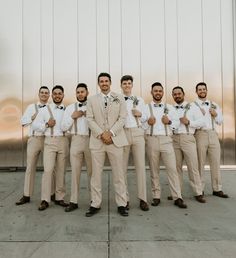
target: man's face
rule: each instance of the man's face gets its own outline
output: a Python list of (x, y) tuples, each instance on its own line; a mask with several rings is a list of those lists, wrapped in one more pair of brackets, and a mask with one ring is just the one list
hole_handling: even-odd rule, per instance
[(132, 91), (133, 86), (133, 82), (130, 80), (126, 80), (122, 82), (121, 85), (122, 90), (124, 95), (130, 95)]
[(172, 96), (174, 100), (177, 104), (182, 104), (180, 103), (184, 102), (184, 94), (181, 89), (174, 89), (172, 92)]
[(76, 89), (76, 97), (79, 102), (85, 102), (87, 100), (88, 92), (84, 87), (80, 87)]
[(151, 91), (151, 94), (153, 98), (153, 100), (158, 101), (158, 102), (161, 101), (162, 98), (164, 93), (163, 88), (160, 86), (154, 86)]
[(39, 97), (39, 101), (43, 103), (47, 103), (48, 100), (50, 96), (49, 90), (47, 89), (41, 88), (43, 89), (40, 89), (38, 96)]
[(111, 85), (111, 83), (110, 79), (106, 76), (103, 76), (99, 78), (98, 84), (102, 92), (107, 93), (109, 93)]
[(207, 94), (207, 90), (205, 85), (199, 85), (197, 88), (196, 92), (199, 98), (202, 99), (206, 98)]
[(52, 96), (53, 102), (58, 105), (59, 104), (61, 104), (63, 100), (64, 96), (64, 94), (61, 89), (55, 89), (54, 91), (53, 89)]

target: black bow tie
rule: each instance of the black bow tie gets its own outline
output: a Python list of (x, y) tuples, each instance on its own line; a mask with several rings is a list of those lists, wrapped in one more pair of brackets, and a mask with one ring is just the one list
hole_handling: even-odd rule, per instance
[(79, 103), (78, 106), (81, 107), (86, 105), (86, 102), (82, 102), (84, 103)]
[(43, 104), (45, 105), (40, 105), (39, 103), (38, 107), (41, 108), (45, 107), (47, 105)]
[(162, 104), (154, 104), (154, 107), (162, 107)]
[(174, 107), (177, 109), (183, 109), (185, 107), (182, 105), (178, 106), (178, 105)]
[(65, 108), (62, 106), (57, 106), (56, 108), (61, 110)]
[(126, 102), (128, 99), (131, 99), (131, 97), (129, 97), (126, 96), (124, 97), (125, 99)]
[(205, 101), (207, 102), (202, 102), (202, 105), (207, 105), (208, 107), (209, 103), (210, 102)]

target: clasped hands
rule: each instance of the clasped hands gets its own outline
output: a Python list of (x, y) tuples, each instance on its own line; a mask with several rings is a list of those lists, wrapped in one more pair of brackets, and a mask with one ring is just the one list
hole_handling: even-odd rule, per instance
[(112, 137), (112, 133), (109, 131), (104, 131), (101, 135), (100, 137), (103, 143), (108, 145), (113, 143), (113, 141), (111, 137)]

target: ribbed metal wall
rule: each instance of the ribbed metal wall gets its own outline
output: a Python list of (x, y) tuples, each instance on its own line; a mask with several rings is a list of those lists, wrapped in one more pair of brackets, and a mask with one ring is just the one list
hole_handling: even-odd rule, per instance
[(0, 100), (0, 167), (20, 167), (25, 165), (25, 133), (21, 129), (19, 120), (26, 106), (37, 99), (37, 93), (40, 85), (47, 85), (51, 88), (54, 84), (62, 84), (65, 88), (65, 102), (70, 103), (74, 101), (75, 86), (79, 82), (88, 83), (91, 95), (97, 92), (96, 81), (97, 74), (104, 70), (111, 73), (113, 80), (113, 87), (114, 91), (120, 91), (119, 80), (122, 74), (132, 74), (135, 79), (134, 93), (142, 96), (148, 103), (150, 99), (150, 85), (155, 81), (160, 81), (165, 85), (166, 99), (171, 102), (171, 89), (178, 84), (185, 88), (187, 98), (192, 101), (195, 97), (195, 86), (197, 82), (204, 80), (208, 84), (209, 92), (209, 98), (219, 103), (223, 109), (225, 124), (219, 131), (222, 142), (222, 164), (235, 164), (235, 26), (235, 1), (228, 0), (55, 0), (0, 0), (0, 83), (1, 87)]

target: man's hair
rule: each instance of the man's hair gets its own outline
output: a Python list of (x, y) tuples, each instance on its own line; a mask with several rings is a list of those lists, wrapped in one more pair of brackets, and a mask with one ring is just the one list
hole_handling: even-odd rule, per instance
[(84, 88), (87, 92), (88, 90), (88, 88), (86, 84), (84, 83), (79, 83), (76, 88), (76, 90), (79, 88)]
[(183, 94), (185, 94), (184, 90), (181, 86), (177, 86), (172, 89), (172, 94), (174, 90), (179, 89), (181, 90)]
[(131, 80), (129, 81), (133, 82), (133, 77), (130, 75), (125, 75), (123, 76), (122, 76), (120, 81), (121, 83), (121, 84), (125, 81)]
[(207, 91), (207, 86), (205, 82), (199, 82), (196, 86), (196, 92), (198, 88), (198, 86), (205, 86), (205, 87)]
[(60, 89), (64, 94), (64, 88), (60, 85), (55, 85), (52, 90), (52, 92), (57, 89)]
[(39, 92), (43, 89), (45, 89), (49, 91), (50, 92), (49, 88), (46, 86), (42, 86), (39, 88)]
[(110, 74), (103, 72), (99, 74), (98, 77), (98, 83), (100, 78), (101, 77), (108, 77), (111, 83), (111, 78)]
[(155, 82), (151, 85), (151, 89), (152, 89), (156, 86), (160, 86), (163, 90), (163, 87), (161, 83), (159, 82)]

